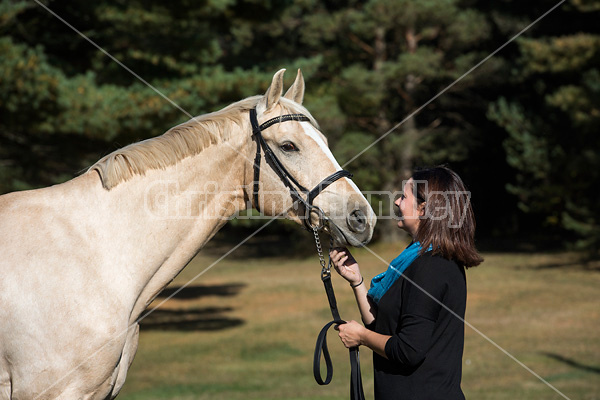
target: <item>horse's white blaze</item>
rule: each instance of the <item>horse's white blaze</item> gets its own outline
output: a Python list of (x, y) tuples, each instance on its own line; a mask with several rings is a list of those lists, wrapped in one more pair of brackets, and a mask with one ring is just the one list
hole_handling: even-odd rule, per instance
[[(333, 155), (331, 151), (319, 133), (310, 122), (301, 122), (304, 132), (317, 143), (322, 151), (328, 158), (332, 163), (336, 170), (341, 170), (342, 168), (337, 161)], [(362, 193), (355, 183), (350, 179), (344, 178), (356, 192), (362, 194)]]

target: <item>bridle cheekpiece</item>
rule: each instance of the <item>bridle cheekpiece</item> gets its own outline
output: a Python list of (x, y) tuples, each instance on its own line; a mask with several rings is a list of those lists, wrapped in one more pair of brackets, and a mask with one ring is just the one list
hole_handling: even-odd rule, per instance
[[(325, 178), (310, 191), (303, 186), (290, 174), (270, 148), (262, 136), (262, 131), (275, 124), (290, 121), (296, 121), (301, 122), (310, 120), (305, 114), (287, 114), (272, 118), (262, 124), (258, 124), (256, 107), (249, 111), (253, 138), (257, 143), (257, 149), (254, 164), (253, 200), (254, 206), (259, 212), (259, 186), (261, 155), (263, 151), (267, 162), (282, 181), (289, 189), (293, 200), (304, 206), (304, 214), (303, 223), (308, 230), (322, 229), (328, 220), (323, 211), (317, 206), (313, 205), (313, 201), (323, 190), (336, 181), (342, 178), (352, 178), (353, 175), (348, 171), (344, 170), (339, 170)], [(318, 225), (311, 225), (311, 218), (313, 212), (317, 214), (319, 220)], [(300, 192), (307, 196), (305, 200), (301, 195)]]

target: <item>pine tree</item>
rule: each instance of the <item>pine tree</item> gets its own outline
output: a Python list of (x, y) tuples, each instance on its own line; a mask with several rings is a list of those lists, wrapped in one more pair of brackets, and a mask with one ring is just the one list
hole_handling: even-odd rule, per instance
[[(403, 1), (393, 0), (354, 1), (343, 5), (333, 2), (306, 1), (304, 22), (297, 30), (306, 56), (319, 57), (320, 65), (317, 74), (330, 82), (319, 92), (322, 113), (319, 117), (327, 132), (333, 136), (335, 152), (342, 160), (352, 160), (349, 168), (358, 172), (356, 179), (364, 190), (382, 190), (392, 193), (402, 190), (402, 182), (409, 177), (414, 166), (444, 163), (459, 163), (466, 160), (470, 150), (477, 144), (476, 131), (464, 110), (476, 110), (479, 115), (484, 115), (485, 106), (478, 91), (495, 82), (489, 77), (501, 67), (494, 60), (465, 78), (441, 99), (431, 104), (415, 116), (406, 120), (397, 129), (357, 158), (357, 154), (402, 121), (487, 55), (485, 46), (491, 36), (490, 23), (483, 14), (454, 0)], [(395, 241), (397, 232), (395, 220), (378, 224), (382, 237)], [(384, 206), (384, 210), (393, 210), (392, 199)]]
[(595, 186), (600, 180), (600, 138), (597, 133), (600, 126), (600, 37), (595, 23), (600, 15), (600, 5), (592, 2), (574, 1), (561, 12), (561, 30), (550, 22), (539, 27), (534, 37), (521, 38), (518, 42), (518, 59), (512, 78), (512, 84), (520, 89), (504, 96), (490, 106), (489, 117), (509, 133), (504, 142), (508, 163), (516, 172), (515, 180), (507, 186), (508, 191), (517, 196), (521, 210), (529, 214), (540, 216), (546, 228), (558, 232), (565, 229), (576, 235), (575, 247), (597, 254), (600, 242), (600, 198)]
[(268, 2), (254, 4), (254, 8), (237, 6), (236, 2), (175, 3), (112, 0), (96, 2), (78, 1), (47, 3), (52, 10), (137, 74), (157, 88), (158, 92), (151, 89), (40, 6), (32, 2), (1, 0), (0, 5), (0, 172), (0, 192), (43, 186), (70, 179), (103, 155), (125, 144), (157, 135), (192, 116), (212, 111), (242, 98), (263, 92), (273, 72), (252, 67), (243, 69), (246, 35), (259, 17), (254, 11), (261, 10), (260, 19), (276, 18), (276, 7)]

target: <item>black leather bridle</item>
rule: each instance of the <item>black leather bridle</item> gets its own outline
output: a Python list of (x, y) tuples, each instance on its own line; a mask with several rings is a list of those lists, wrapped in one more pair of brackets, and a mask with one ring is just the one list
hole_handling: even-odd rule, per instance
[[(353, 176), (349, 171), (341, 170), (335, 172), (324, 179), (310, 191), (300, 184), (286, 169), (263, 138), (262, 131), (275, 124), (290, 121), (311, 121), (308, 117), (302, 114), (286, 114), (270, 119), (262, 124), (258, 124), (256, 107), (249, 111), (253, 138), (257, 143), (257, 147), (254, 165), (253, 202), (255, 207), (259, 212), (259, 186), (261, 155), (261, 150), (264, 152), (266, 161), (289, 189), (292, 199), (300, 204), (304, 207), (304, 215), (303, 222), (306, 228), (312, 231), (315, 227), (319, 229), (323, 227), (327, 219), (323, 211), (318, 207), (313, 204), (314, 199), (326, 188), (333, 183), (338, 180), (345, 177), (350, 178)], [(311, 225), (311, 217), (313, 213), (316, 213), (319, 219), (318, 225)], [(306, 195), (306, 200), (301, 196), (300, 192)]]
[[(339, 170), (324, 179), (310, 191), (300, 184), (285, 168), (262, 137), (262, 131), (275, 124), (290, 121), (311, 121), (308, 117), (302, 114), (288, 114), (273, 118), (259, 125), (257, 118), (257, 112), (255, 108), (250, 110), (250, 118), (253, 137), (257, 144), (257, 148), (254, 163), (253, 201), (255, 209), (259, 210), (259, 186), (261, 155), (264, 151), (266, 161), (289, 189), (292, 199), (304, 207), (304, 218), (303, 222), (306, 228), (314, 233), (322, 268), (321, 277), (324, 285), (333, 319), (321, 330), (316, 343), (313, 365), (314, 377), (318, 384), (323, 385), (329, 384), (333, 375), (333, 367), (329, 353), (326, 338), (328, 329), (332, 326), (347, 323), (340, 318), (331, 279), (331, 260), (326, 268), (317, 233), (326, 223), (330, 222), (320, 208), (312, 204), (314, 200), (323, 190), (336, 181), (344, 177), (351, 178), (352, 174), (345, 170)], [(349, 349), (351, 368), (351, 374), (350, 395), (352, 400), (364, 400), (359, 358), (357, 346)], [(320, 367), (321, 355), (325, 358), (327, 373), (325, 380), (321, 378)], [(311, 217), (313, 213), (317, 214), (319, 222), (315, 225), (311, 225)], [(306, 195), (306, 200), (301, 196), (300, 192)]]

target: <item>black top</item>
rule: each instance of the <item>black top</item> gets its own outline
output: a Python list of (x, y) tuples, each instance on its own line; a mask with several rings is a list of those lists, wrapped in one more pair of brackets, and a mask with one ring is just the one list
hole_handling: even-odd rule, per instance
[[(377, 306), (377, 318), (368, 328), (382, 334), (391, 336), (386, 345), (385, 350), (388, 360), (374, 352), (375, 400), (395, 399), (426, 400), (454, 400), (465, 399), (460, 387), (462, 371), (462, 358), (464, 343), (464, 316), (466, 304), (466, 281), (464, 268), (449, 260), (426, 253), (415, 260), (383, 296)], [(433, 299), (437, 299), (456, 314), (456, 316)]]

